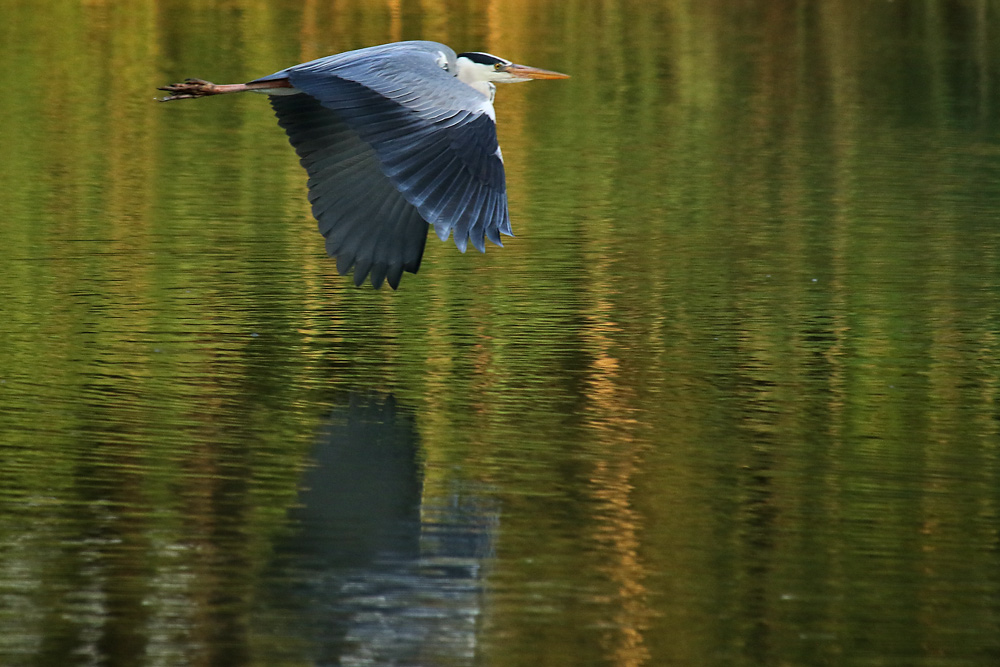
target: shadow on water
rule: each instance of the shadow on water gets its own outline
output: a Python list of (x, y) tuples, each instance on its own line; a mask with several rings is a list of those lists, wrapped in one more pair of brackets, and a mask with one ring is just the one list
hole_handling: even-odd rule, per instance
[(423, 503), (420, 443), (413, 416), (391, 397), (360, 397), (352, 394), (346, 404), (334, 410), (311, 452), (314, 464), (304, 475), (298, 505), (289, 513), (294, 532), (279, 545), (264, 599), (269, 625), (276, 618), (289, 625), (279, 633), (286, 639), (296, 637), (317, 664), (439, 664), (472, 664), (475, 658), (477, 621), (482, 607), (483, 570), (490, 562), (499, 515), (497, 507), (474, 489), (454, 488), (443, 506)]

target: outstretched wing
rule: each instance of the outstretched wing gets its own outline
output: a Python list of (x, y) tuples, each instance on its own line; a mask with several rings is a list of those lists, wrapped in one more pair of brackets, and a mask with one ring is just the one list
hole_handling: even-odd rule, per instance
[[(448, 47), (431, 42), (405, 42), (340, 54), (290, 68), (257, 81), (284, 78), (305, 95), (273, 96), (271, 102), (310, 176), (310, 197), (331, 254), (338, 253), (338, 266), (355, 264), (355, 283), (367, 260), (376, 268), (395, 252), (412, 248), (412, 239), (392, 241), (394, 234), (412, 227), (414, 210), (444, 241), (452, 233), (457, 247), (464, 252), (469, 241), (482, 252), (487, 238), (500, 246), (500, 234), (511, 234), (502, 159), (497, 142), (493, 109), (489, 100), (442, 68), (441, 62), (454, 63), (454, 54)], [(400, 195), (403, 201), (387, 193), (386, 182)], [(418, 262), (399, 261), (404, 270)]]
[(337, 259), (337, 270), (342, 276), (354, 268), (354, 281), (359, 287), (370, 272), (372, 285), (377, 289), (385, 279), (393, 289), (397, 288), (403, 271), (417, 273), (426, 242), (427, 224), (415, 207), (408, 203), (380, 168), (378, 159), (370, 145), (360, 139), (344, 120), (309, 95), (298, 94), (289, 96), (270, 96), (271, 104), (309, 176), (308, 187), (313, 213), (326, 240), (326, 252)]

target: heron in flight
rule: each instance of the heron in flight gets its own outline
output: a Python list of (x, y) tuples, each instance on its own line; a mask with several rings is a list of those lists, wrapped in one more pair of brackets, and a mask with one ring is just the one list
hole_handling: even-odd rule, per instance
[(462, 253), (469, 243), (484, 253), (486, 239), (501, 247), (500, 234), (511, 235), (503, 162), (497, 140), (494, 107), (495, 83), (511, 83), (537, 79), (563, 79), (569, 75), (517, 64), (484, 52), (457, 53), (441, 43), (409, 40), (332, 55), (294, 66), (244, 84), (217, 84), (194, 78), (159, 89), (169, 93), (161, 102), (248, 91), (267, 94), (277, 117), (308, 174), (309, 198), (329, 255), (336, 258), (338, 272), (343, 276), (353, 268), (354, 285), (360, 286), (368, 275), (376, 290), (385, 281), (395, 290), (404, 271), (418, 272), (430, 224), (443, 242), (451, 235)]

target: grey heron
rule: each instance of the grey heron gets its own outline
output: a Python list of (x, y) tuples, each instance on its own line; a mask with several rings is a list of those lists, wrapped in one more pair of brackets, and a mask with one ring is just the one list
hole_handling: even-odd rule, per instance
[(364, 48), (305, 62), (243, 84), (217, 84), (194, 78), (158, 89), (169, 93), (161, 102), (248, 91), (267, 94), (277, 117), (308, 174), (309, 198), (329, 255), (336, 258), (337, 271), (344, 276), (353, 268), (354, 283), (359, 287), (368, 275), (375, 289), (385, 281), (395, 290), (404, 271), (418, 271), (430, 225), (443, 242), (451, 235), (460, 251), (465, 252), (468, 242), (484, 253), (486, 239), (502, 247), (500, 235), (511, 235), (503, 160), (497, 140), (494, 107), (495, 83), (510, 83), (538, 79), (563, 79), (569, 75), (517, 64), (484, 52), (455, 53), (450, 47), (432, 41), (408, 41)]

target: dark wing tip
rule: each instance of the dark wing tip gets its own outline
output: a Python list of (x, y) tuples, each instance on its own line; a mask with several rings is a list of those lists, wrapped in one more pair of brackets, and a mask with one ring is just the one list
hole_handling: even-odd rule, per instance
[(336, 259), (336, 269), (341, 276), (353, 272), (353, 283), (360, 287), (370, 275), (371, 285), (378, 290), (385, 281), (394, 289), (398, 287), (403, 270), (415, 273), (420, 264), (426, 241), (428, 226), (416, 208), (408, 202), (379, 167), (375, 152), (336, 111), (323, 106), (320, 101), (308, 94), (287, 96), (271, 96), (271, 102), (279, 119), (309, 176), (309, 195), (314, 215), (325, 238), (327, 254)]

